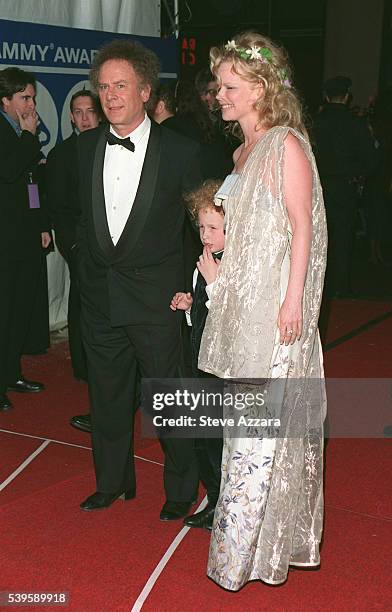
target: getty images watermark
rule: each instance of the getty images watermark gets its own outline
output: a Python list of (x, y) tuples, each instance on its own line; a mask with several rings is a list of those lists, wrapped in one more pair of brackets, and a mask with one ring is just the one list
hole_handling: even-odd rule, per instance
[(210, 437), (259, 437), (301, 438), (305, 436), (340, 438), (383, 438), (386, 426), (392, 424), (392, 379), (342, 379), (272, 379), (233, 381), (207, 377), (190, 379), (143, 379), (141, 403), (142, 413), (142, 436), (147, 437), (182, 437), (187, 438)]
[[(152, 394), (152, 410), (167, 412), (167, 408), (175, 408), (180, 412), (188, 410), (195, 415), (181, 413), (177, 416), (165, 416), (161, 414), (153, 414), (152, 422), (155, 427), (227, 428), (250, 427), (280, 427), (280, 419), (257, 416), (241, 413), (237, 415), (235, 411), (241, 412), (247, 409), (259, 409), (265, 407), (268, 390), (252, 392), (207, 391), (203, 389), (197, 392), (186, 389), (178, 389), (173, 392), (156, 392)], [(233, 412), (233, 416), (223, 416), (224, 413)], [(213, 415), (205, 412), (206, 408), (209, 411), (213, 410)], [(222, 415), (219, 414), (222, 409)]]
[(269, 389), (252, 384), (238, 386), (216, 378), (198, 378), (194, 379), (144, 379), (142, 385), (142, 405), (144, 416), (142, 420), (142, 433), (147, 437), (183, 437), (187, 438), (208, 437), (217, 438), (222, 436), (239, 437), (267, 436), (272, 437), (276, 436), (281, 424), (279, 416), (268, 399)]

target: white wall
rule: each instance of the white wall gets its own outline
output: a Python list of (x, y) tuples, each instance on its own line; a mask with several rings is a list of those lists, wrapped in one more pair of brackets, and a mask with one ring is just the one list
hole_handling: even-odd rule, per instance
[(160, 0), (0, 0), (0, 18), (4, 19), (54, 25), (120, 33), (137, 34), (143, 36), (160, 36)]

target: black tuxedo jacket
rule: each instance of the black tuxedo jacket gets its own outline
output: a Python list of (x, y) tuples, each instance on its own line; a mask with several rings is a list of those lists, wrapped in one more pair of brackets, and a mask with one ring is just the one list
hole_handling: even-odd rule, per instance
[(20, 138), (6, 119), (0, 113), (0, 259), (4, 261), (25, 259), (42, 252), (41, 241), (41, 232), (47, 230), (47, 221), (42, 209), (30, 209), (27, 188), (29, 172), (33, 172), (33, 178), (37, 179), (38, 163), (41, 156), (39, 140), (28, 131), (23, 131)]
[(72, 247), (76, 241), (76, 228), (81, 212), (78, 194), (77, 137), (74, 132), (70, 137), (55, 146), (49, 153), (46, 168), (46, 185), (49, 211), (55, 232), (56, 245), (65, 259), (69, 261)]
[[(178, 324), (178, 319), (170, 309), (169, 305), (174, 293), (184, 289), (184, 226), (186, 222), (186, 214), (182, 198), (183, 194), (199, 185), (201, 181), (198, 145), (182, 136), (152, 122), (150, 135), (140, 180), (133, 207), (118, 243), (114, 246), (110, 236), (106, 215), (103, 184), (103, 165), (106, 145), (105, 126), (85, 132), (78, 137), (79, 174), (82, 215), (78, 230), (78, 251), (80, 287), (83, 302), (93, 311), (97, 309), (109, 319), (112, 326), (140, 324)], [(195, 251), (199, 249), (199, 241), (194, 239), (188, 230), (185, 251), (194, 268)]]

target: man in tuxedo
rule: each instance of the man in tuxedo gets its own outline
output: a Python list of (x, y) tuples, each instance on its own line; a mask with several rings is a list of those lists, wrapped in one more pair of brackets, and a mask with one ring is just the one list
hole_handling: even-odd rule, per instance
[[(168, 306), (172, 296), (184, 283), (184, 264), (183, 241), (185, 217), (182, 195), (200, 183), (198, 145), (150, 120), (144, 107), (157, 82), (159, 63), (154, 53), (138, 43), (115, 40), (101, 49), (94, 60), (89, 78), (99, 94), (101, 105), (109, 124), (82, 134), (78, 139), (80, 190), (82, 214), (77, 243), (82, 312), (82, 328), (87, 357), (92, 414), (92, 438), (97, 490), (81, 504), (81, 508), (89, 511), (107, 507), (123, 494), (127, 500), (135, 496), (135, 477), (133, 455), (133, 421), (137, 403), (136, 384), (138, 376), (149, 378), (177, 377), (179, 357), (181, 314), (173, 313)], [(198, 476), (193, 448), (186, 439), (160, 439), (165, 455), (164, 480), (166, 500), (160, 515), (161, 520), (173, 520), (186, 516), (196, 495)]]
[[(85, 352), (82, 341), (80, 325), (80, 298), (74, 256), (74, 250), (76, 243), (76, 226), (81, 213), (78, 196), (77, 157), (77, 138), (80, 133), (98, 126), (100, 119), (99, 102), (95, 94), (86, 89), (75, 92), (72, 96), (70, 102), (70, 117), (73, 128), (72, 135), (62, 142), (57, 144), (48, 154), (46, 178), (48, 202), (55, 232), (56, 245), (67, 263), (70, 271), (70, 287), (68, 307), (68, 335), (72, 368), (75, 378), (87, 381), (87, 369)], [(91, 432), (91, 423), (89, 413), (72, 417), (71, 424), (75, 427), (84, 431)]]
[(46, 220), (40, 207), (38, 188), (36, 184), (38, 165), (41, 158), (40, 145), (37, 135), (38, 117), (35, 104), (36, 84), (34, 76), (18, 68), (8, 68), (0, 71), (0, 191), (1, 195), (0, 216), (0, 284), (1, 288), (0, 311), (0, 411), (8, 410), (13, 406), (5, 392), (10, 391), (24, 393), (41, 391), (44, 387), (42, 383), (26, 380), (21, 373), (21, 355), (28, 331), (42, 264), (42, 249), (47, 247), (51, 241)]

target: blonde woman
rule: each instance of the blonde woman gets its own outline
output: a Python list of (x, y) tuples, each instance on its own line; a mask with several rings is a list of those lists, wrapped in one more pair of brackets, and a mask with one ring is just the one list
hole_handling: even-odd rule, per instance
[[(280, 419), (280, 426), (272, 435), (260, 430), (226, 437), (223, 452), (221, 489), (214, 519), (207, 574), (220, 585), (231, 590), (239, 590), (248, 580), (261, 580), (274, 586), (286, 580), (289, 566), (318, 567), (323, 518), (322, 472), (323, 468), (323, 424), (326, 408), (321, 351), (317, 326), (326, 260), (327, 234), (322, 194), (314, 159), (303, 122), (300, 103), (291, 82), (290, 70), (285, 52), (259, 33), (248, 32), (237, 36), (222, 47), (210, 50), (211, 70), (218, 80), (219, 92), (217, 98), (224, 118), (243, 141), (234, 154), (234, 171), (215, 196), (223, 203), (226, 215), (226, 243), (200, 348), (199, 368), (232, 382), (233, 393), (262, 389), (275, 398), (270, 407)], [(242, 417), (258, 415), (257, 406), (251, 405), (242, 410)]]

